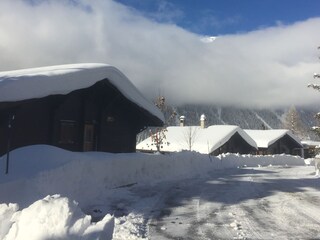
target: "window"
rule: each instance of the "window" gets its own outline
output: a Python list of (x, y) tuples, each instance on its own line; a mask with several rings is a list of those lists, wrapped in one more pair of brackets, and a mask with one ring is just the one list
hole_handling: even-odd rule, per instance
[(76, 122), (71, 120), (61, 120), (60, 123), (60, 136), (59, 143), (66, 144), (74, 144), (76, 139)]

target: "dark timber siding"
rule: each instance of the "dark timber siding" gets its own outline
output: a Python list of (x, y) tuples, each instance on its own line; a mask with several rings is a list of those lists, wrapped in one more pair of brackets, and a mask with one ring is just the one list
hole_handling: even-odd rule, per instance
[(162, 124), (160, 120), (127, 99), (114, 87), (110, 84), (108, 80), (103, 80), (88, 88), (74, 91), (66, 95), (53, 95), (42, 98), (15, 102), (0, 103), (0, 155), (7, 153), (7, 145), (9, 136), (8, 129), (8, 120), (13, 113), (15, 118), (12, 124), (11, 150), (23, 146), (38, 144), (49, 144), (69, 150), (74, 151), (96, 151), (119, 152), (134, 152), (136, 143), (136, 134), (141, 131), (144, 127), (149, 125), (158, 126)]
[(234, 153), (247, 154), (252, 153), (257, 150), (256, 149), (247, 143), (241, 136), (237, 131), (227, 142), (213, 152), (213, 155), (218, 155), (222, 153)]
[(301, 153), (294, 150), (299, 149), (300, 149), (303, 147), (288, 135), (286, 135), (268, 147), (267, 152), (269, 154), (290, 154), (297, 155)]

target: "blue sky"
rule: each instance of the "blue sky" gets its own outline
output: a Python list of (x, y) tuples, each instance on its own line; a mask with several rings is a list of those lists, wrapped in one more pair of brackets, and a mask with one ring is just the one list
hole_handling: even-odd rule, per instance
[[(181, 0), (13, 0), (0, 0), (0, 70), (4, 71), (24, 68), (84, 62), (107, 63), (120, 69), (148, 99), (154, 99), (161, 92), (170, 104), (175, 105), (190, 103), (263, 108), (272, 108), (295, 105), (300, 106), (318, 105), (320, 98), (319, 93), (307, 87), (308, 83), (316, 82), (312, 74), (320, 71), (319, 52), (317, 48), (320, 44), (320, 0)], [(218, 36), (214, 41), (208, 41), (203, 35)]]
[(206, 35), (220, 35), (238, 33), (251, 31), (262, 28), (284, 24), (290, 24), (310, 18), (319, 16), (320, 4), (320, 0), (170, 0), (116, 0), (118, 2), (135, 9), (140, 12), (146, 17), (160, 22), (169, 23), (174, 23), (184, 28), (196, 33)]

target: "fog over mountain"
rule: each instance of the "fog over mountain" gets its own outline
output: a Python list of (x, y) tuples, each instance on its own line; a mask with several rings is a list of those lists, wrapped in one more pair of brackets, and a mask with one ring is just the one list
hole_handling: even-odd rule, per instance
[[(289, 113), (289, 108), (277, 109), (278, 110), (259, 109), (261, 110), (245, 108), (225, 107), (219, 107), (211, 105), (185, 105), (177, 107), (167, 107), (165, 113), (167, 120), (174, 111), (177, 115), (173, 120), (169, 121), (168, 125), (179, 125), (179, 117), (183, 115), (185, 118), (185, 126), (195, 126), (200, 124), (200, 116), (205, 113), (206, 119), (206, 125), (225, 125), (227, 124), (239, 126), (244, 129), (275, 129), (288, 128), (287, 117)], [(319, 124), (314, 117), (319, 110), (319, 108), (297, 108), (297, 121), (301, 122), (299, 133), (295, 133), (302, 139), (310, 139), (317, 140), (318, 138), (311, 130), (312, 127)]]

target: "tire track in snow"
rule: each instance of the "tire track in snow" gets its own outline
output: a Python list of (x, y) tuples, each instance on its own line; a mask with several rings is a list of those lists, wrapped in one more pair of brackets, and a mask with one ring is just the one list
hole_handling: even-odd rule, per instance
[[(151, 216), (149, 222), (149, 227), (150, 239), (202, 239), (195, 231), (191, 235), (187, 234), (189, 231), (189, 229), (194, 227), (194, 223), (190, 220), (197, 219), (197, 214), (196, 216), (198, 199), (190, 196), (197, 195), (194, 190), (191, 194), (189, 187), (193, 187), (194, 182), (195, 180), (194, 178), (191, 182), (193, 183), (191, 186), (189, 180), (182, 183), (177, 183), (168, 187), (166, 191), (162, 192), (157, 202), (154, 206), (155, 213)], [(186, 203), (181, 205), (184, 199), (190, 199)]]
[[(281, 190), (260, 199), (259, 201), (255, 200), (250, 204), (250, 201), (241, 203), (239, 207), (244, 210), (245, 217), (242, 218), (243, 228), (246, 229), (247, 237), (250, 239), (269, 239), (273, 238), (288, 239), (314, 239), (316, 235), (319, 238), (319, 224), (320, 226), (319, 216), (317, 216), (319, 205), (318, 207), (319, 192), (317, 191), (310, 195), (310, 190), (306, 193), (302, 192), (305, 185), (304, 181), (298, 178), (293, 178), (289, 176), (285, 181), (285, 186), (280, 185), (276, 187)], [(263, 191), (269, 191), (273, 189), (272, 185), (268, 185), (268, 187), (263, 189)], [(296, 189), (292, 192), (285, 192), (291, 189)], [(288, 178), (292, 186), (288, 185)]]
[[(318, 201), (320, 194), (317, 190), (308, 190), (304, 193), (304, 187), (319, 189), (318, 182), (312, 183), (308, 179), (313, 179), (308, 175), (301, 175), (304, 173), (290, 171), (290, 169), (268, 167), (267, 171), (253, 172), (249, 169), (242, 171), (231, 171), (205, 179), (191, 179), (181, 182), (177, 182), (170, 185), (160, 187), (157, 195), (158, 201), (154, 206), (154, 213), (149, 221), (149, 236), (151, 240), (180, 239), (205, 240), (210, 239), (301, 239), (319, 237), (320, 232), (319, 228), (320, 222), (317, 215), (319, 211)], [(298, 206), (303, 205), (303, 209)]]
[(235, 228), (236, 226), (232, 226), (233, 220), (227, 213), (229, 210), (229, 206), (224, 204), (219, 204), (201, 200), (202, 192), (198, 198), (197, 211), (197, 219), (192, 225), (193, 227), (189, 229), (189, 232), (197, 231), (200, 235), (198, 239), (208, 240), (217, 239), (233, 239), (238, 235)]
[[(211, 185), (212, 183), (211, 188), (202, 188), (201, 191), (199, 204), (198, 211), (198, 216), (203, 215), (198, 221), (200, 223), (199, 228), (206, 238), (207, 239), (245, 239), (245, 234), (242, 228), (241, 223), (237, 218), (237, 214), (229, 210), (233, 207), (230, 204), (228, 199), (241, 199), (244, 194), (237, 190), (241, 188), (242, 183), (241, 181), (228, 184), (229, 179), (223, 178), (217, 178), (216, 180), (210, 181)], [(210, 202), (208, 202), (208, 198), (213, 200)]]
[[(288, 226), (288, 229), (292, 229), (292, 237), (300, 236), (306, 238), (314, 238), (315, 234), (319, 236), (319, 231), (318, 229), (320, 224), (319, 217), (316, 213), (318, 207), (318, 202), (310, 203), (310, 196), (303, 198), (301, 193), (287, 193), (288, 197), (287, 195), (286, 200), (281, 203), (281, 211), (284, 216)], [(295, 218), (295, 216), (299, 216), (299, 219)]]

